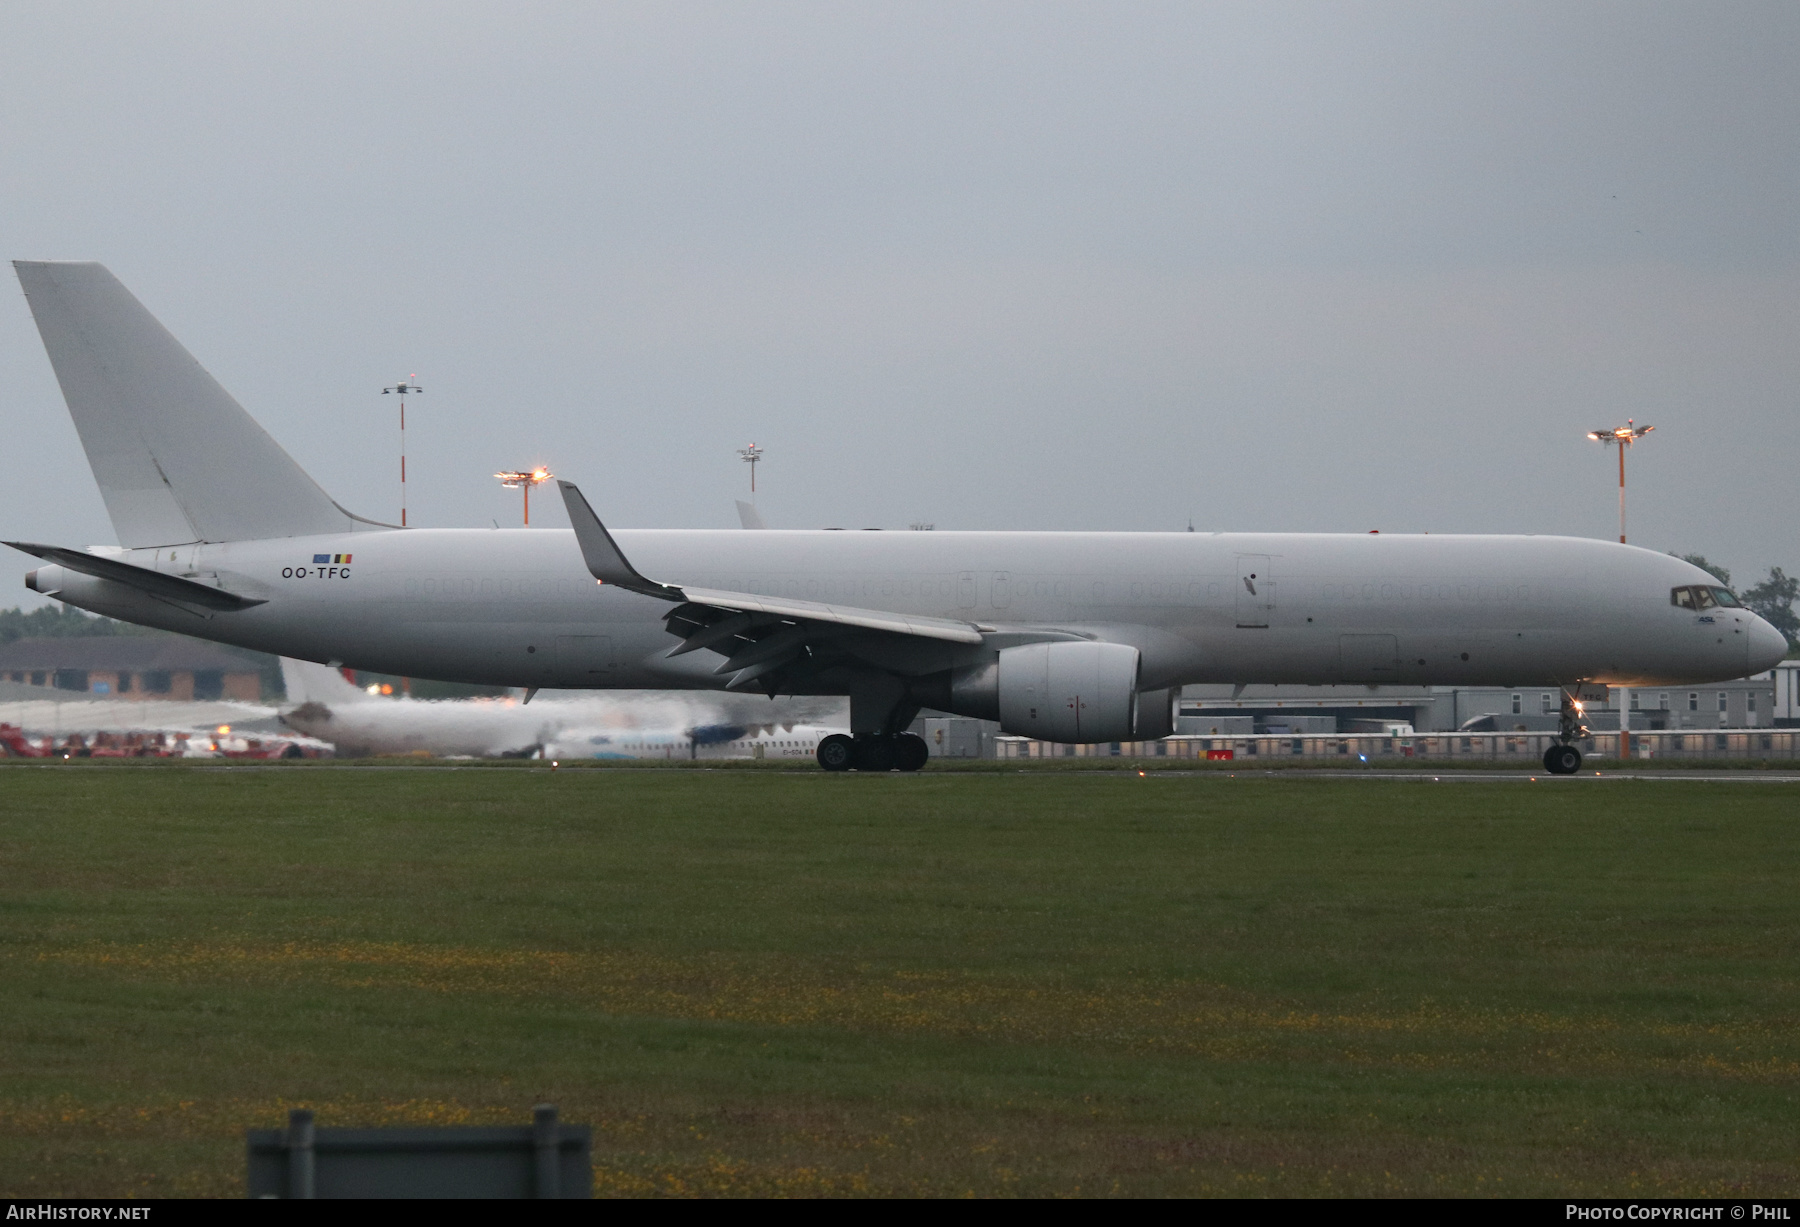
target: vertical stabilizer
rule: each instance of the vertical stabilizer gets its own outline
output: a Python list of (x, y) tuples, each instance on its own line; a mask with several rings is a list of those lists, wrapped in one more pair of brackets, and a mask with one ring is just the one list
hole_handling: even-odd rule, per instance
[(327, 665), (281, 657), (280, 662), (287, 699), (290, 704), (313, 702), (342, 705), (348, 703), (371, 701), (366, 693), (348, 681), (338, 669)]
[(241, 540), (349, 531), (358, 520), (341, 509), (104, 266), (97, 263), (18, 262), (16, 269), (119, 540), (126, 547)]

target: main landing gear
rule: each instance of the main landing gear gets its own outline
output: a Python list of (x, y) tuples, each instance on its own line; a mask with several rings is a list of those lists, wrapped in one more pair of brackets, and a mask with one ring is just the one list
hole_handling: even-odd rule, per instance
[(1543, 760), (1546, 770), (1552, 774), (1572, 775), (1579, 771), (1582, 761), (1582, 755), (1574, 746), (1560, 743), (1551, 746), (1545, 753)]
[(820, 741), (816, 756), (819, 766), (828, 771), (843, 771), (852, 770), (878, 772), (897, 770), (905, 772), (917, 771), (929, 760), (929, 749), (924, 739), (912, 733), (894, 734), (861, 734), (854, 737), (836, 733)]
[(1551, 774), (1572, 775), (1579, 771), (1582, 763), (1582, 755), (1572, 742), (1588, 734), (1582, 722), (1583, 707), (1568, 691), (1564, 689), (1559, 717), (1558, 742), (1549, 747), (1543, 758), (1545, 769)]

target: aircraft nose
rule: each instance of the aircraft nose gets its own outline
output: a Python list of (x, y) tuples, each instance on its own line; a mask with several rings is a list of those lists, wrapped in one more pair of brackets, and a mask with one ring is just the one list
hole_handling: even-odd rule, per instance
[(1761, 617), (1755, 617), (1749, 631), (1748, 654), (1749, 672), (1753, 674), (1771, 669), (1786, 656), (1789, 646), (1786, 638), (1781, 632)]

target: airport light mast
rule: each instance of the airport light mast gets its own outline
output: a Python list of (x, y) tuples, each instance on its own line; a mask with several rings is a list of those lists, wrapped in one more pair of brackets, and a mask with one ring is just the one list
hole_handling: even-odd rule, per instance
[[(1634, 419), (1629, 419), (1626, 427), (1590, 431), (1587, 437), (1609, 446), (1617, 446), (1619, 462), (1619, 542), (1626, 543), (1625, 457), (1627, 449), (1636, 441), (1654, 430), (1653, 426), (1636, 427)], [(1619, 708), (1619, 758), (1630, 759), (1630, 716), (1631, 690), (1628, 686), (1614, 689)]]
[(529, 494), (532, 487), (552, 479), (553, 475), (545, 466), (540, 465), (529, 471), (503, 471), (495, 474), (506, 489), (522, 489), (523, 495), (524, 526), (529, 526)]
[(1590, 431), (1586, 437), (1601, 442), (1607, 446), (1617, 445), (1619, 460), (1619, 543), (1626, 543), (1625, 452), (1634, 442), (1654, 430), (1654, 426), (1636, 427), (1633, 419), (1629, 419), (1626, 427)]
[(750, 491), (754, 498), (755, 490), (755, 467), (763, 455), (763, 450), (753, 442), (748, 448), (738, 450), (739, 458), (750, 465)]
[(405, 420), (405, 399), (408, 394), (422, 394), (423, 388), (409, 381), (416, 379), (416, 374), (408, 375), (408, 380), (383, 389), (383, 394), (399, 394), (400, 454), (401, 527), (407, 527)]

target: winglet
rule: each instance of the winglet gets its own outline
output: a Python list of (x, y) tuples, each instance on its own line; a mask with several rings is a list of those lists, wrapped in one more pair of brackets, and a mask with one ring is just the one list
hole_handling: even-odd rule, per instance
[(686, 594), (679, 588), (649, 580), (637, 572), (626, 559), (577, 486), (567, 481), (558, 481), (569, 517), (585, 562), (591, 574), (600, 581), (629, 591), (673, 601), (687, 601)]

